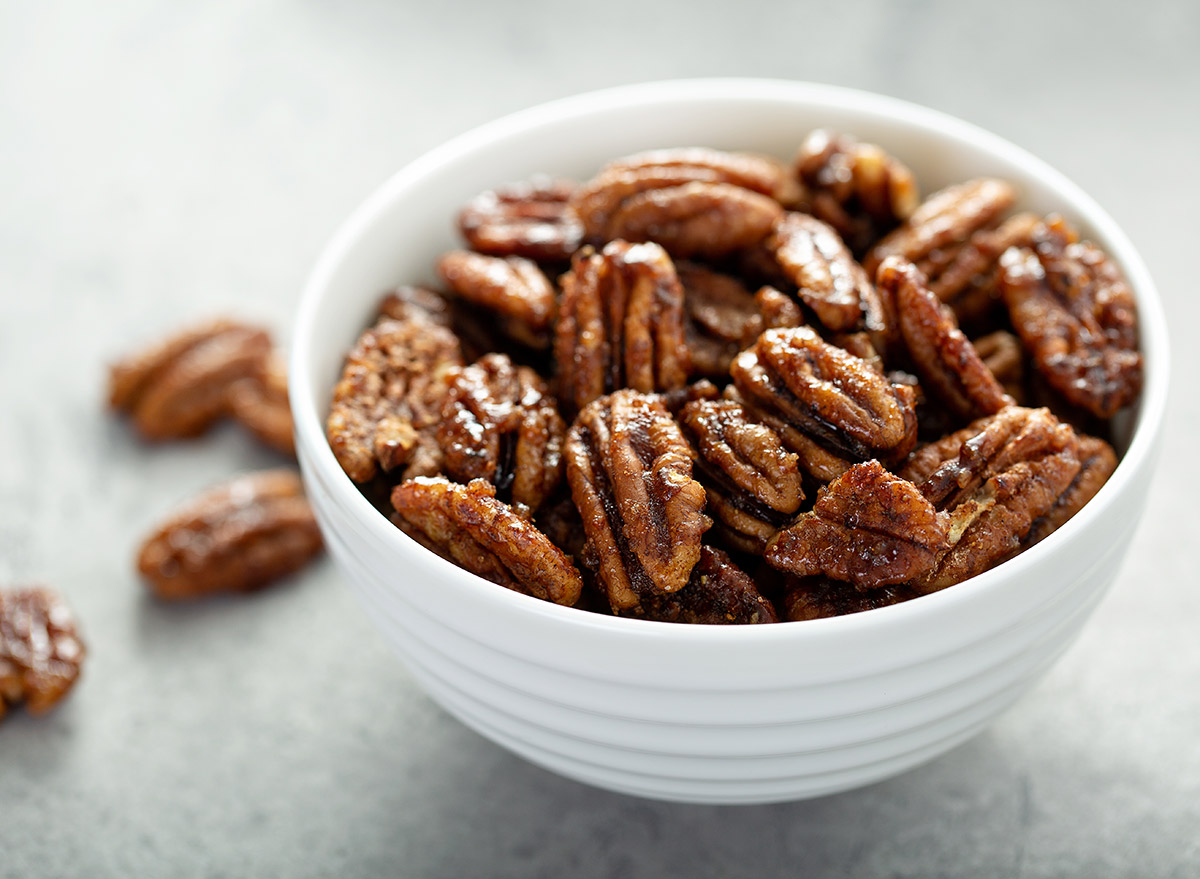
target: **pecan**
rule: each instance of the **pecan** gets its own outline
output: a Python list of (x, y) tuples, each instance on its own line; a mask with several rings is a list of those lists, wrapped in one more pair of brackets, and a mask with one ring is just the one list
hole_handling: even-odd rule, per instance
[(684, 303), (688, 318), (687, 327), (693, 370), (697, 374), (719, 377), (727, 375), (730, 364), (739, 351), (751, 344), (764, 329), (764, 322), (755, 298), (738, 279), (692, 263), (681, 262), (675, 266), (684, 291)]
[(1010, 248), (1002, 257), (999, 283), (1013, 323), (1035, 365), (1049, 384), (1071, 403), (1082, 407), (1102, 418), (1108, 418), (1137, 398), (1142, 382), (1142, 357), (1137, 350), (1138, 324), (1136, 302), (1118, 267), (1104, 252), (1089, 242), (1072, 242), (1073, 234), (1060, 222), (1040, 226), (1034, 235), (1034, 248)]
[(278, 354), (273, 353), (261, 362), (256, 373), (232, 385), (229, 394), (229, 406), (232, 416), (263, 443), (290, 457), (295, 457), (293, 422), (289, 404), (286, 365)]
[(406, 307), (404, 321), (385, 317), (364, 333), (348, 356), (341, 379), (335, 387), (326, 431), (333, 453), (352, 480), (361, 483), (369, 481), (379, 472), (405, 465), (405, 476), (426, 475), (437, 471), (441, 461), (435, 435), (451, 368), (462, 365), (461, 345), (454, 333), (422, 308)]
[(384, 318), (400, 321), (419, 320), (431, 321), (446, 327), (451, 327), (453, 323), (453, 310), (451, 304), (438, 294), (425, 288), (413, 286), (402, 285), (389, 292), (381, 302), (376, 318), (376, 322)]
[(820, 491), (814, 509), (800, 515), (790, 527), (778, 533), (768, 544), (764, 555), (769, 564), (798, 576), (824, 575), (865, 589), (904, 583), (929, 571), (950, 546), (947, 516), (938, 513), (912, 483), (886, 472), (877, 460), (858, 464)]
[(877, 457), (889, 462), (902, 460), (915, 445), (917, 425), (914, 407), (915, 394), (910, 386), (894, 385), (859, 358), (822, 340), (811, 328), (766, 330), (754, 346), (738, 356), (730, 370), (739, 394), (755, 415), (778, 419), (795, 431), (779, 431), (788, 445), (804, 459), (815, 453), (823, 453), (823, 470), (844, 468), (853, 462)]
[(583, 226), (568, 204), (575, 188), (570, 182), (535, 176), (531, 180), (484, 192), (472, 199), (461, 211), (458, 218), (459, 230), (472, 249), (481, 253), (499, 257), (516, 256), (544, 262), (566, 261), (582, 242)]
[(674, 593), (649, 597), (629, 615), (642, 616), (656, 621), (696, 624), (754, 624), (779, 622), (773, 605), (760, 593), (753, 580), (740, 569), (724, 551), (708, 546), (702, 546), (699, 561), (693, 569), (687, 585)]
[(999, 330), (972, 340), (972, 344), (984, 364), (1009, 395), (1020, 404), (1025, 397), (1024, 384), (1024, 362), (1020, 340), (1009, 331)]
[(562, 476), (562, 444), (565, 426), (543, 380), (529, 367), (516, 366), (503, 354), (487, 354), (473, 365), (451, 371), (437, 437), (444, 456), (444, 468), (449, 477), (464, 483), (480, 477), (494, 485), (500, 497), (536, 510), (555, 488)]
[(805, 324), (803, 313), (793, 299), (771, 286), (765, 284), (755, 295), (755, 301), (762, 317), (763, 329), (794, 328)]
[(712, 522), (703, 512), (706, 499), (703, 487), (693, 479), (691, 453), (677, 425), (659, 399), (623, 389), (587, 405), (569, 430), (565, 449), (568, 480), (588, 538), (591, 566), (596, 569), (614, 612), (627, 611), (641, 604), (642, 600), (684, 588), (700, 555), (700, 539)]
[(767, 245), (797, 288), (800, 298), (810, 307), (825, 326), (834, 331), (846, 331), (859, 328), (882, 334), (887, 328), (882, 304), (865, 271), (855, 260), (834, 229), (811, 216), (799, 213), (787, 213), (775, 224)]
[(86, 649), (76, 630), (76, 625), (72, 612), (56, 592), (46, 587), (26, 587), (0, 590), (0, 720), (4, 717), (9, 707), (23, 702), (27, 711), (37, 716), (46, 713), (66, 695), (77, 680)]
[(555, 316), (556, 299), (553, 287), (536, 263), (520, 257), (494, 257), (466, 251), (453, 251), (442, 255), (437, 266), (439, 275), (455, 295), (496, 315), (504, 332), (521, 343), (534, 348), (546, 347), (549, 343), (549, 332)]
[(322, 548), (321, 537), (312, 511), (304, 495), (299, 476), (291, 470), (281, 469), (245, 475), (210, 489), (171, 515), (143, 542), (138, 555), (138, 569), (156, 595), (165, 599), (185, 599), (225, 592), (244, 592), (258, 589), (305, 566)]
[(924, 386), (929, 388), (954, 412), (964, 418), (993, 414), (1013, 402), (981, 359), (971, 343), (959, 329), (953, 311), (941, 303), (928, 287), (925, 278), (915, 266), (899, 257), (888, 257), (879, 267), (877, 279), (881, 293), (893, 303), (901, 335)]
[(266, 330), (220, 318), (210, 323), (185, 330), (150, 348), (114, 364), (110, 374), (110, 402), (113, 408), (131, 415), (135, 426), (145, 439), (158, 440), (193, 437), (202, 433), (228, 412), (230, 387), (238, 380), (255, 374), (272, 347), (270, 337)]
[(578, 409), (608, 392), (624, 387), (646, 392), (681, 388), (686, 384), (690, 366), (689, 354), (685, 341), (683, 291), (670, 258), (658, 244), (611, 241), (600, 254), (586, 247), (574, 256), (571, 271), (562, 277), (563, 295), (555, 342), (560, 399)]
[(732, 546), (747, 551), (760, 553), (774, 533), (790, 521), (804, 499), (797, 455), (788, 451), (777, 434), (769, 428), (752, 420), (742, 406), (730, 399), (692, 401), (681, 412), (680, 423), (695, 452), (701, 481), (707, 490), (709, 507), (720, 520)]
[(850, 136), (817, 129), (811, 133), (801, 146), (795, 162), (795, 172), (802, 186), (801, 209), (833, 227), (854, 253), (860, 256), (882, 236), (908, 217), (917, 206), (918, 192), (915, 180), (908, 168), (874, 144), (863, 143)]
[(398, 525), (416, 540), (443, 557), (484, 578), (512, 590), (563, 605), (574, 605), (579, 598), (583, 581), (570, 559), (523, 515), (495, 497), (495, 487), (479, 478), (463, 486), (440, 477), (428, 478), (421, 477), (401, 483), (391, 494)]
[(1117, 464), (1117, 457), (1112, 447), (1102, 439), (1089, 436), (1079, 436), (1078, 457), (1081, 464), (1079, 472), (1049, 510), (1034, 521), (1023, 542), (1026, 547), (1041, 541), (1075, 515), (1094, 496), (1113, 473)]
[(807, 577), (803, 578), (792, 578), (782, 601), (785, 618), (789, 621), (802, 621), (846, 615), (892, 605), (916, 597), (921, 594), (907, 585), (878, 587), (867, 590), (859, 590), (848, 584), (825, 577)]

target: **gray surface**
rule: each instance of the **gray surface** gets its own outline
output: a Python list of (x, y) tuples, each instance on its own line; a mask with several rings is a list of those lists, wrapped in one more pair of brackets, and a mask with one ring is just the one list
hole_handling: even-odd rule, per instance
[(533, 768), (464, 729), (422, 697), (325, 563), (278, 589), (248, 599), (169, 608), (146, 599), (130, 568), (134, 543), (166, 508), (231, 471), (274, 461), (232, 429), (186, 446), (143, 447), (101, 409), (104, 364), (116, 354), (192, 317), (232, 310), (286, 328), (305, 274), (331, 230), (369, 190), (411, 157), (472, 125), (535, 102), (608, 84), (687, 75), (763, 75), (836, 82), (920, 101), (984, 125), (1040, 154), (1090, 190), (1131, 234), (1160, 283), (1175, 330), (1173, 401), (1164, 458), (1184, 461), (1200, 425), (1195, 274), (1200, 8), (1195, 3), (1114, 4), (1110, 10), (1021, 2), (988, 13), (956, 4), (768, 4), (608, 3), (573, 12), (558, 3), (494, 3), (469, 11), (444, 5), (373, 2), (0, 3), (0, 583), (45, 579), (65, 591), (81, 616), (92, 654), (73, 697), (45, 720), (17, 714), (0, 726), (0, 876), (464, 876), (785, 875), (1194, 876), (1200, 873), (1200, 612), (1195, 553), (1197, 470), (1160, 471), (1131, 559), (1080, 641), (1044, 681), (988, 732), (933, 764), (869, 789), (813, 802), (754, 808), (685, 807), (644, 802), (585, 788)]

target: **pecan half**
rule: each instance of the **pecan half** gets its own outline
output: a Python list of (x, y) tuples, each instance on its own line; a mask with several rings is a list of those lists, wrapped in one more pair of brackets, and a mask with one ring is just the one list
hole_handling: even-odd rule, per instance
[(1013, 323), (1037, 368), (1050, 385), (1071, 403), (1083, 407), (1101, 418), (1108, 418), (1137, 398), (1142, 382), (1142, 359), (1138, 349), (1138, 322), (1136, 302), (1118, 266), (1091, 242), (1072, 242), (1073, 233), (1060, 222), (1041, 226), (1034, 235), (1034, 248), (1011, 248), (1002, 256), (999, 283)]
[(56, 592), (46, 587), (25, 587), (0, 590), (0, 720), (4, 717), (9, 707), (22, 703), (31, 714), (40, 715), (46, 713), (66, 695), (77, 680), (87, 650), (77, 633), (75, 619), (70, 609)]
[(692, 478), (691, 452), (677, 425), (659, 399), (624, 389), (591, 403), (580, 414), (569, 431), (565, 449), (568, 480), (590, 544), (588, 552), (614, 611), (627, 611), (648, 598), (684, 588), (700, 555), (700, 539), (712, 522), (703, 512), (706, 500), (704, 488)]
[(805, 321), (802, 311), (793, 299), (771, 286), (765, 284), (755, 295), (755, 301), (763, 320), (763, 329), (792, 328), (804, 325)]
[(241, 476), (207, 491), (175, 512), (142, 543), (138, 556), (137, 568), (155, 594), (163, 599), (186, 599), (226, 592), (244, 592), (258, 589), (307, 565), (322, 549), (321, 535), (297, 473), (284, 468)]
[(1014, 402), (985, 365), (971, 343), (959, 329), (953, 312), (932, 293), (919, 269), (901, 257), (888, 257), (879, 267), (877, 280), (881, 294), (893, 302), (901, 335), (924, 386), (930, 389), (960, 417), (969, 418), (992, 414)]
[(464, 483), (480, 477), (496, 486), (498, 497), (537, 510), (555, 488), (562, 477), (562, 443), (566, 428), (545, 383), (531, 368), (515, 365), (503, 354), (488, 354), (472, 365), (451, 372), (437, 437), (444, 456), (444, 469), (451, 478)]
[(795, 161), (795, 172), (802, 185), (801, 209), (832, 227), (856, 255), (862, 255), (881, 237), (907, 218), (918, 205), (918, 192), (915, 180), (908, 168), (874, 144), (863, 143), (850, 136), (817, 129), (809, 135), (801, 146)]
[(700, 481), (706, 487), (709, 508), (720, 520), (732, 545), (745, 551), (760, 553), (777, 530), (787, 524), (798, 510), (804, 497), (797, 455), (788, 451), (777, 434), (768, 427), (752, 420), (740, 403), (726, 399), (694, 401), (683, 408), (679, 421), (695, 452)]
[(688, 318), (687, 325), (688, 338), (694, 374), (724, 378), (736, 354), (752, 343), (764, 329), (764, 321), (755, 298), (739, 279), (693, 263), (681, 262), (675, 266), (684, 291), (684, 303)]
[(395, 488), (391, 498), (397, 514), (396, 523), (407, 533), (431, 550), (471, 572), (511, 590), (563, 605), (574, 605), (579, 598), (583, 581), (570, 559), (524, 516), (495, 497), (495, 487), (480, 478), (465, 486), (451, 482), (441, 477), (421, 478), (406, 481)]
[(862, 589), (904, 583), (929, 571), (950, 546), (947, 517), (937, 512), (912, 483), (886, 472), (877, 460), (858, 464), (821, 490), (813, 510), (800, 515), (790, 527), (779, 532), (769, 543), (764, 556), (770, 565), (801, 577), (821, 575), (849, 582)]
[(663, 248), (653, 243), (634, 244), (615, 240), (598, 253), (586, 247), (575, 255), (571, 270), (562, 277), (563, 294), (555, 341), (555, 356), (560, 400), (579, 409), (608, 392), (624, 387), (646, 392), (681, 388), (686, 384), (691, 363), (685, 339), (683, 293), (673, 264)]
[(290, 457), (295, 457), (293, 422), (289, 404), (286, 365), (278, 354), (273, 353), (261, 362), (256, 373), (233, 384), (229, 393), (229, 409), (234, 418), (264, 444)]
[(114, 409), (130, 414), (139, 433), (149, 441), (193, 437), (201, 434), (228, 412), (230, 387), (238, 380), (256, 374), (271, 349), (270, 335), (263, 329), (225, 319), (185, 330), (152, 347), (112, 365), (110, 376), (110, 403)]
[(848, 584), (825, 577), (792, 578), (782, 600), (785, 617), (788, 621), (802, 621), (846, 615), (888, 606), (917, 597), (921, 594), (907, 585), (889, 586), (860, 590)]
[(484, 192), (472, 199), (461, 211), (458, 218), (459, 229), (472, 250), (498, 257), (515, 256), (545, 262), (566, 261), (582, 243), (583, 225), (568, 205), (575, 188), (573, 183), (536, 175), (531, 180)]
[(555, 316), (556, 300), (553, 286), (535, 262), (519, 257), (494, 257), (466, 251), (453, 251), (443, 255), (436, 264), (439, 275), (455, 295), (472, 304), (488, 310), (499, 318), (502, 331), (523, 344), (535, 348), (546, 347), (549, 343), (549, 332)]
[(1030, 546), (1042, 540), (1063, 525), (1090, 501), (1113, 473), (1118, 463), (1115, 452), (1109, 444), (1101, 439), (1089, 436), (1080, 436), (1077, 456), (1081, 464), (1079, 472), (1049, 510), (1034, 521), (1023, 542), (1024, 547)]
[(1016, 336), (1006, 330), (999, 330), (972, 340), (972, 344), (984, 364), (1009, 395), (1018, 403), (1022, 403), (1025, 397), (1024, 384), (1025, 369), (1022, 349), (1020, 341)]
[(702, 545), (700, 557), (686, 586), (676, 592), (650, 597), (626, 616), (640, 616), (662, 622), (717, 625), (774, 623), (779, 620), (773, 606), (759, 591), (753, 580), (736, 565), (724, 551)]

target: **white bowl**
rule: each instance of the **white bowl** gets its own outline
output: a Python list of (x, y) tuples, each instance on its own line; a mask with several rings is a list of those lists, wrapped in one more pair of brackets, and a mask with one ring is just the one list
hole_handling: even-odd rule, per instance
[[(644, 84), (587, 94), (519, 112), (460, 136), (413, 162), (377, 190), (342, 227), (316, 264), (299, 309), (289, 365), (300, 466), (331, 552), (371, 616), (431, 698), (470, 727), (538, 765), (600, 787), (659, 799), (716, 803), (754, 803), (810, 797), (866, 785), (925, 762), (977, 733), (1033, 683), (1069, 645), (1115, 577), (1145, 503), (1166, 400), (1168, 357), (1164, 316), (1152, 280), (1128, 239), (1094, 201), (1047, 164), (994, 135), (940, 113), (888, 98), (823, 85), (761, 80), (708, 80)], [(926, 193), (973, 176), (996, 175), (1016, 183), (1025, 208), (1062, 212), (1122, 265), (1139, 299), (1147, 381), (1122, 460), (1113, 477), (1079, 515), (1032, 550), (968, 582), (900, 605), (835, 619), (747, 627), (689, 626), (607, 617), (543, 602), (480, 579), (420, 547), (377, 512), (343, 473), (324, 439), (323, 421), (343, 358), (390, 286), (429, 279), (436, 255), (458, 244), (452, 220), (460, 206), (480, 191), (541, 172), (586, 180), (606, 160), (648, 148), (693, 145), (760, 151), (788, 159), (809, 130), (824, 125), (882, 145), (912, 168)]]

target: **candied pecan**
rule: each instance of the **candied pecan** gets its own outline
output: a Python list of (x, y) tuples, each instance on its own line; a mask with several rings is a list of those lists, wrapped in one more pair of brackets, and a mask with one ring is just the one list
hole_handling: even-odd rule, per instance
[(193, 437), (202, 433), (228, 412), (230, 387), (238, 380), (256, 374), (271, 349), (270, 336), (265, 330), (225, 319), (220, 319), (181, 332), (112, 366), (110, 376), (110, 402), (113, 408), (131, 415), (135, 426), (145, 439), (158, 440)]
[(185, 599), (225, 592), (244, 592), (258, 589), (305, 566), (322, 548), (321, 535), (297, 473), (283, 468), (245, 475), (210, 489), (175, 512), (144, 541), (138, 553), (138, 569), (156, 595), (165, 599)]
[(932, 390), (954, 412), (964, 418), (993, 414), (1013, 402), (981, 359), (968, 339), (958, 328), (954, 313), (930, 291), (922, 274), (913, 264), (899, 257), (888, 257), (879, 267), (877, 279), (881, 293), (893, 303), (902, 337), (924, 385)]
[(865, 589), (903, 583), (928, 572), (949, 547), (947, 516), (938, 513), (912, 483), (886, 472), (877, 460), (857, 464), (836, 480), (822, 488), (812, 511), (801, 514), (790, 527), (779, 532), (767, 545), (765, 557), (769, 564), (798, 576), (825, 575)]
[(879, 587), (867, 590), (860, 590), (848, 584), (825, 577), (807, 577), (803, 578), (792, 578), (782, 600), (785, 618), (789, 621), (802, 621), (846, 615), (892, 605), (919, 596), (919, 592), (905, 585)]
[(22, 703), (31, 714), (40, 715), (46, 713), (66, 695), (77, 680), (87, 650), (77, 633), (74, 617), (70, 609), (56, 592), (46, 587), (24, 587), (12, 589), (0, 589), (0, 720), (5, 716), (8, 707)]
[(293, 422), (289, 404), (286, 365), (278, 354), (273, 353), (262, 361), (256, 374), (232, 384), (229, 394), (229, 407), (232, 416), (263, 443), (288, 456), (295, 457)]
[(468, 203), (459, 214), (458, 225), (463, 236), (473, 250), (493, 256), (516, 256), (544, 262), (566, 261), (582, 242), (583, 226), (568, 204), (575, 188), (573, 183), (538, 175), (530, 180), (483, 192)]
[(648, 598), (684, 588), (700, 555), (700, 539), (712, 522), (703, 512), (706, 499), (703, 487), (692, 478), (691, 452), (677, 425), (659, 399), (623, 389), (589, 404), (579, 415), (569, 431), (565, 448), (568, 480), (588, 538), (590, 563), (597, 571), (614, 612), (627, 611)]
[(672, 262), (662, 247), (652, 243), (634, 244), (615, 240), (598, 253), (586, 247), (575, 255), (570, 272), (562, 277), (563, 295), (555, 342), (560, 401), (579, 409), (604, 394), (625, 387), (646, 392), (682, 388), (687, 381), (691, 361), (685, 341), (683, 291)]
[[(756, 416), (775, 417), (798, 430), (781, 433), (786, 443), (804, 459), (816, 449), (838, 461), (849, 462), (877, 457), (890, 462), (902, 460), (915, 445), (917, 424), (914, 408), (915, 395), (911, 387), (892, 384), (859, 358), (822, 340), (811, 328), (803, 327), (764, 331), (754, 347), (739, 355), (730, 371), (741, 397)], [(809, 439), (800, 448), (791, 438), (799, 433)]]
[(834, 229), (811, 216), (795, 212), (785, 214), (775, 225), (767, 244), (785, 271), (797, 287), (800, 298), (810, 307), (825, 326), (834, 332), (862, 328), (879, 334), (887, 330), (885, 314), (877, 293), (863, 268), (857, 263)]
[(1006, 330), (999, 330), (972, 340), (972, 344), (984, 364), (1009, 395), (1018, 403), (1022, 402), (1025, 396), (1024, 387), (1024, 363), (1020, 341), (1016, 336)]
[(1058, 498), (1050, 510), (1035, 520), (1023, 542), (1026, 547), (1041, 541), (1075, 515), (1094, 496), (1113, 473), (1117, 465), (1117, 457), (1112, 447), (1102, 439), (1082, 435), (1079, 439), (1078, 455), (1081, 465), (1080, 470), (1071, 483)]
[(453, 322), (453, 310), (451, 305), (439, 294), (425, 288), (406, 285), (402, 285), (389, 292), (381, 302), (376, 317), (376, 322), (384, 318), (400, 321), (419, 320), (428, 320), (446, 327), (451, 327)]
[(755, 295), (755, 301), (762, 317), (763, 329), (794, 328), (805, 324), (804, 316), (800, 308), (792, 298), (769, 285), (763, 285)]
[(327, 424), (327, 436), (336, 458), (353, 481), (361, 483), (371, 480), (381, 468), (386, 472), (405, 464), (405, 476), (426, 475), (437, 471), (441, 461), (435, 435), (451, 368), (462, 365), (461, 345), (453, 332), (421, 309), (408, 307), (404, 321), (385, 317), (363, 334), (347, 358), (342, 377), (333, 392), (333, 400)]
[(393, 490), (392, 501), (397, 513), (397, 524), (416, 540), (443, 557), (480, 576), (509, 589), (559, 604), (572, 605), (578, 600), (582, 586), (580, 575), (568, 557), (557, 547), (526, 517), (495, 497), (495, 487), (479, 478), (464, 486), (439, 477), (430, 478), (420, 477), (402, 483)]
[(724, 551), (702, 545), (700, 557), (686, 586), (676, 592), (649, 597), (625, 616), (640, 616), (662, 622), (697, 624), (754, 624), (779, 622), (773, 605), (760, 593), (753, 580), (736, 565)]
[(751, 419), (742, 405), (730, 400), (698, 400), (684, 407), (679, 419), (685, 435), (695, 450), (700, 480), (707, 490), (709, 507), (720, 520), (733, 547), (747, 551), (760, 553), (774, 533), (790, 521), (804, 499), (797, 455), (788, 451), (777, 434), (768, 427)]
[(495, 257), (464, 251), (453, 251), (443, 255), (438, 261), (437, 272), (455, 295), (494, 314), (499, 318), (502, 331), (523, 344), (536, 348), (549, 345), (549, 332), (555, 316), (556, 300), (553, 286), (535, 262), (519, 257)]
[(580, 514), (570, 494), (569, 488), (563, 484), (550, 499), (546, 501), (536, 513), (535, 524), (554, 544), (574, 559), (582, 559), (587, 539)]
[(472, 365), (451, 371), (437, 436), (444, 456), (444, 469), (451, 478), (465, 483), (479, 477), (494, 484), (500, 497), (536, 510), (555, 488), (562, 476), (562, 443), (565, 426), (543, 380), (529, 367), (516, 366), (503, 354), (488, 354)]
[(1038, 370), (1052, 387), (1071, 403), (1082, 407), (1102, 418), (1108, 418), (1137, 398), (1142, 382), (1142, 357), (1137, 350), (1138, 322), (1135, 300), (1118, 266), (1101, 250), (1089, 242), (1072, 242), (1073, 233), (1060, 222), (1040, 226), (1034, 234), (1034, 248), (1011, 248), (1002, 255), (999, 284), (1013, 323)]
[(688, 318), (687, 327), (693, 370), (697, 374), (719, 377), (727, 375), (729, 366), (736, 354), (754, 341), (764, 328), (764, 322), (754, 297), (738, 279), (693, 263), (681, 262), (675, 266), (684, 291), (684, 304)]
[(795, 161), (795, 172), (802, 185), (800, 208), (832, 227), (855, 254), (861, 255), (882, 236), (908, 217), (917, 206), (918, 192), (915, 180), (908, 168), (874, 144), (863, 143), (850, 136), (817, 129), (809, 135), (801, 146)]

